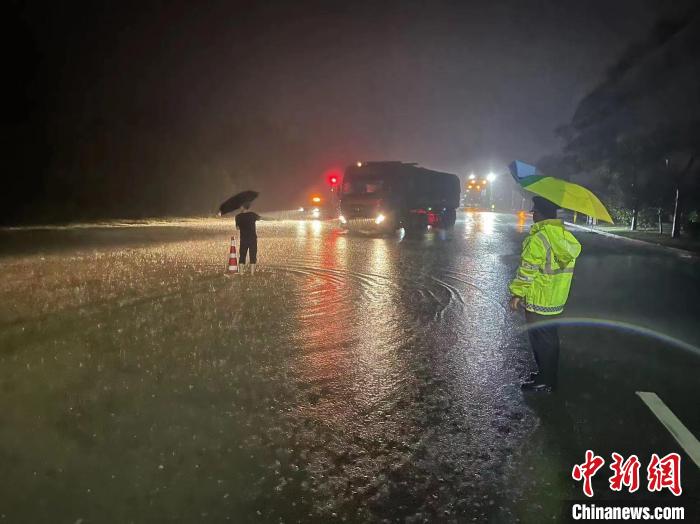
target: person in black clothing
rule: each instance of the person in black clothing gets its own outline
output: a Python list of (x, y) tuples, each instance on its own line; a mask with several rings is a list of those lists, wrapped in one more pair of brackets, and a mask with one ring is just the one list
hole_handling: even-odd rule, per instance
[(248, 253), (250, 256), (250, 271), (252, 276), (255, 272), (257, 260), (257, 244), (256, 221), (263, 219), (257, 213), (250, 211), (250, 203), (243, 204), (244, 211), (235, 216), (235, 223), (236, 227), (240, 232), (240, 263), (242, 267), (245, 266)]

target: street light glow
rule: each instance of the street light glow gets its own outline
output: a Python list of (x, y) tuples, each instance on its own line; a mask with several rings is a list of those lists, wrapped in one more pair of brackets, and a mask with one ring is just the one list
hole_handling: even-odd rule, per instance
[(493, 182), (496, 178), (496, 174), (495, 174), (492, 172), (488, 174), (487, 177), (486, 177), (489, 182)]
[(469, 176), (469, 180), (474, 180), (476, 177), (474, 173), (471, 173)]

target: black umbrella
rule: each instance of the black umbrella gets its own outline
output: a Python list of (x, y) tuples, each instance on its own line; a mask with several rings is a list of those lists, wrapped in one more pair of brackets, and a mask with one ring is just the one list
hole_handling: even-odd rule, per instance
[(236, 210), (245, 204), (253, 201), (258, 196), (258, 192), (254, 191), (243, 191), (233, 196), (220, 205), (219, 211), (223, 215), (232, 212)]

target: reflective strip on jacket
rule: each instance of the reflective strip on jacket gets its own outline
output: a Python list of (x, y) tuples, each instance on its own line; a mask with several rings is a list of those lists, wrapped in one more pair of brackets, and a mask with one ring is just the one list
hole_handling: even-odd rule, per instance
[(581, 251), (581, 245), (571, 233), (565, 229), (561, 220), (551, 219), (535, 223), (523, 243), (521, 261), (514, 280), (510, 283), (509, 288), (512, 295), (522, 298), (526, 310), (543, 315), (552, 315), (562, 313), (568, 297), (576, 260)]

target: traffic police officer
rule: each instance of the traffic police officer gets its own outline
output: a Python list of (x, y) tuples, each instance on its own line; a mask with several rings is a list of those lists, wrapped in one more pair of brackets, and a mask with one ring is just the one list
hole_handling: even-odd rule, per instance
[(539, 372), (533, 373), (530, 380), (522, 385), (523, 390), (549, 392), (556, 389), (559, 353), (559, 340), (557, 324), (546, 321), (557, 319), (563, 311), (568, 297), (576, 259), (581, 251), (581, 245), (571, 233), (565, 229), (562, 221), (557, 218), (557, 205), (544, 198), (537, 196), (533, 198), (533, 225), (523, 243), (520, 263), (515, 278), (509, 285), (509, 290), (512, 296), (509, 303), (512, 310), (516, 311), (523, 306), (528, 325), (528, 334)]

